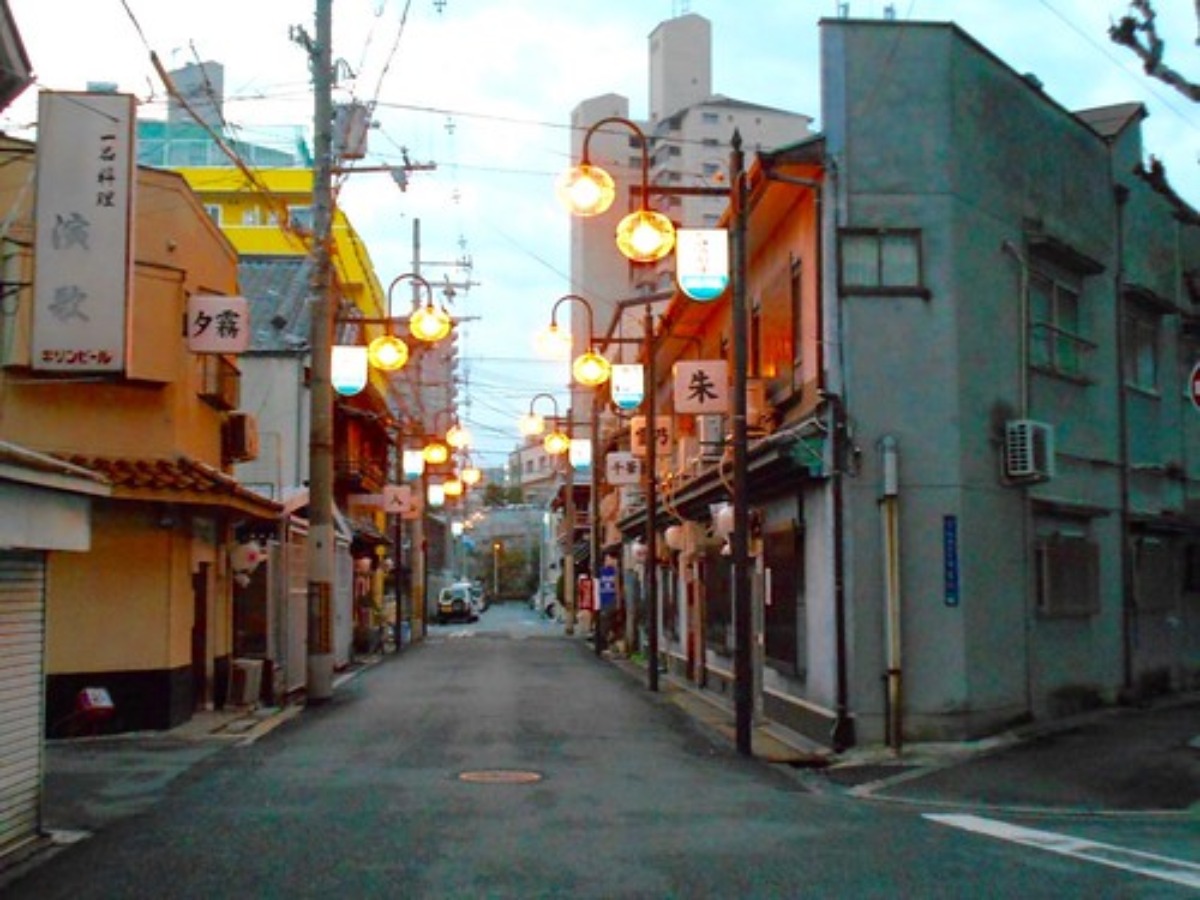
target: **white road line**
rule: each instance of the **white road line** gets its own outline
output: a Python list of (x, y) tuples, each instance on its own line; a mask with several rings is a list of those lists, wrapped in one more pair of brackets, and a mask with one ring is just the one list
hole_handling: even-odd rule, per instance
[(1200, 864), (1053, 833), (1009, 824), (972, 815), (938, 814), (925, 814), (925, 818), (941, 824), (1083, 860), (1129, 871), (1193, 888), (1200, 889)]

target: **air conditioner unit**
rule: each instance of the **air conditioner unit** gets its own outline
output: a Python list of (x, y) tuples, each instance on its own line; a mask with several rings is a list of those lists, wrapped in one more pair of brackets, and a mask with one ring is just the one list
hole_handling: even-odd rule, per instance
[(1043, 422), (1025, 419), (1007, 421), (1006, 425), (1004, 453), (1004, 474), (1009, 479), (1017, 481), (1042, 481), (1054, 477), (1054, 430), (1052, 425)]
[(721, 414), (707, 414), (696, 416), (696, 425), (700, 459), (709, 462), (720, 460), (723, 455), (725, 447), (724, 418)]
[(236, 706), (251, 707), (258, 705), (261, 692), (263, 664), (263, 660), (239, 659), (233, 659), (230, 676), (229, 704)]
[(225, 460), (230, 463), (247, 462), (257, 459), (259, 450), (259, 438), (256, 418), (249, 413), (237, 412), (229, 414), (224, 423), (223, 446)]

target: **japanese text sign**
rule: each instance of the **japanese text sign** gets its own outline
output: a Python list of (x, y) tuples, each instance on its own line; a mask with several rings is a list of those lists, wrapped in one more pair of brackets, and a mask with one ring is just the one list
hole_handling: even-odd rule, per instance
[(244, 297), (196, 294), (189, 298), (187, 314), (187, 336), (188, 349), (194, 353), (240, 354), (249, 347), (249, 303)]
[(605, 481), (611, 485), (628, 485), (640, 483), (643, 475), (643, 462), (631, 452), (611, 452), (606, 455)]
[(135, 172), (134, 99), (131, 95), (48, 91), (40, 94), (35, 215), (35, 260), (31, 364), (35, 370), (67, 372), (122, 372), (125, 366), (131, 257), (131, 214)]
[[(646, 417), (642, 416), (631, 417), (631, 449), (633, 454), (640, 457), (647, 456), (648, 436)], [(655, 451), (658, 456), (668, 453), (671, 448), (672, 432), (672, 416), (658, 416), (655, 420)]]
[(674, 366), (674, 403), (676, 413), (697, 414), (722, 413), (728, 410), (729, 390), (727, 363), (722, 360), (699, 360), (695, 361), (677, 361)]

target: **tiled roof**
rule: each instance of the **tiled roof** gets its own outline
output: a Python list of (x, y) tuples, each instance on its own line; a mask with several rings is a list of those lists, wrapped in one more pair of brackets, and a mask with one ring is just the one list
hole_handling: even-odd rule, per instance
[(100, 474), (113, 485), (113, 498), (164, 502), (232, 508), (261, 518), (274, 518), (283, 510), (281, 505), (244, 487), (232, 477), (205, 463), (183, 456), (167, 459), (93, 456), (81, 454), (60, 455), (66, 462)]
[(0, 441), (0, 480), (34, 483), (66, 490), (97, 495), (108, 495), (109, 485), (106, 479), (98, 472), (72, 464), (50, 455), (6, 441)]
[(268, 258), (242, 258), (239, 264), (239, 283), (242, 294), (250, 302), (251, 318), (251, 351), (285, 351), (298, 352), (306, 350), (310, 331), (310, 289), (311, 263), (309, 257), (286, 257)]

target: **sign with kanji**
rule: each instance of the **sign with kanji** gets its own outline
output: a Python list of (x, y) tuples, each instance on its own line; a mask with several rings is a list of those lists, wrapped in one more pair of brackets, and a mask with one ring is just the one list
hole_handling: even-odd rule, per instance
[(619, 452), (611, 452), (606, 455), (605, 481), (610, 485), (631, 485), (640, 483), (643, 475), (643, 461), (631, 452)]
[(244, 297), (198, 294), (189, 298), (187, 312), (187, 348), (194, 353), (239, 354), (245, 352), (249, 345), (250, 332), (249, 303)]
[[(634, 455), (641, 457), (647, 456), (648, 432), (646, 417), (642, 416), (631, 417), (631, 450)], [(656, 441), (655, 448), (656, 456), (661, 457), (670, 452), (672, 435), (672, 416), (657, 416), (655, 424), (655, 435)]]
[(397, 515), (406, 520), (415, 520), (420, 515), (420, 491), (414, 490), (410, 484), (386, 484), (383, 490), (383, 511), (390, 515)]
[(31, 366), (36, 370), (62, 372), (121, 372), (125, 370), (128, 330), (128, 296), (132, 267), (132, 209), (135, 180), (134, 97), (123, 94), (45, 91), (39, 96), (38, 143), (36, 175), (34, 279)]
[(676, 237), (676, 261), (677, 281), (682, 291), (690, 298), (702, 302), (707, 302), (717, 299), (725, 290), (729, 282), (729, 259), (728, 232), (722, 229), (678, 229)]
[(728, 367), (724, 360), (682, 360), (675, 363), (673, 370), (674, 404), (676, 413), (697, 414), (723, 413), (728, 410), (729, 394)]
[(614, 364), (611, 369), (610, 384), (610, 390), (613, 403), (622, 410), (631, 410), (637, 408), (641, 403), (644, 397), (644, 370), (642, 364)]

